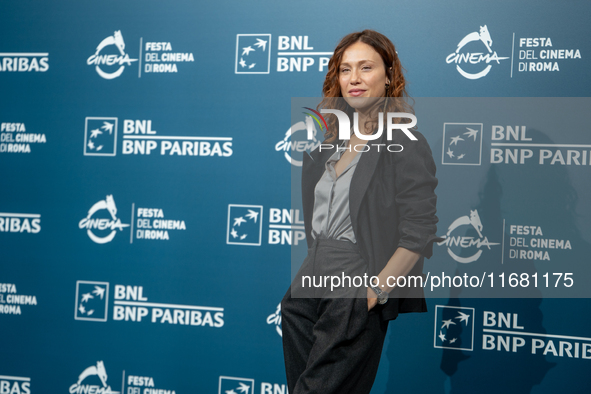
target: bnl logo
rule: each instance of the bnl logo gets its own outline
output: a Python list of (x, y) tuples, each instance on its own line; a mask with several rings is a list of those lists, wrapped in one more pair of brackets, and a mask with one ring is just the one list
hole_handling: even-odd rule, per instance
[(76, 281), (76, 289), (75, 320), (99, 321), (103, 322), (107, 322), (109, 282)]
[(235, 74), (270, 74), (271, 49), (271, 34), (237, 34), (235, 69)]
[(475, 312), (474, 308), (436, 305), (435, 314), (434, 341), (434, 348), (439, 348), (461, 350), (473, 351), (474, 329), (474, 322)]
[(242, 378), (231, 377), (225, 376), (220, 376), (219, 381), (219, 387), (218, 394), (254, 394), (254, 379)]
[(442, 164), (449, 165), (481, 165), (483, 123), (444, 123), (443, 136), (442, 159)]
[(228, 204), (227, 244), (261, 246), (262, 234), (263, 207), (255, 205), (248, 205)]
[[(254, 394), (255, 387), (255, 383), (254, 379), (225, 376), (219, 376), (219, 383), (218, 394)], [(284, 384), (261, 382), (259, 392), (262, 394), (288, 394), (287, 386)]]
[(84, 156), (116, 156), (117, 123), (117, 118), (103, 117), (87, 117), (85, 123), (84, 150)]

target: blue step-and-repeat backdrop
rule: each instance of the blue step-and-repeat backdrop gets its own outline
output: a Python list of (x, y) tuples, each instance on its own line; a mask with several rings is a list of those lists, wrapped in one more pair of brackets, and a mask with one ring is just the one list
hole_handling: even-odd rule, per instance
[(291, 97), (319, 97), (333, 47), (348, 33), (371, 27), (391, 38), (406, 69), (410, 94), (417, 98), (418, 129), (428, 138), (438, 169), (438, 234), (445, 238), (425, 265), (425, 273), (485, 272), (498, 282), (502, 269), (525, 273), (504, 286), (530, 286), (537, 271), (537, 286), (565, 290), (546, 298), (544, 289), (528, 291), (527, 298), (481, 298), (469, 288), (451, 286), (443, 297), (427, 299), (429, 313), (402, 315), (391, 323), (373, 393), (590, 393), (591, 313), (588, 270), (591, 233), (591, 169), (590, 104), (591, 6), (590, 2), (515, 1), (332, 1), (328, 2), (60, 1), (45, 2), (5, 0), (0, 5), (0, 394), (71, 393), (162, 394), (166, 393), (287, 394), (282, 351), (280, 301), (290, 282), (292, 248), (305, 248), (301, 210), (291, 196), (291, 172), (298, 169), (306, 144), (292, 143), (292, 137), (306, 128), (291, 117)]

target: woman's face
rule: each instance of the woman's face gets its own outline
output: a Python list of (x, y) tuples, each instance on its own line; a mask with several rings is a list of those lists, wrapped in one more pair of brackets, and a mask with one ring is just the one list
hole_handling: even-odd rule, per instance
[(358, 110), (369, 108), (381, 98), (385, 96), (385, 84), (390, 82), (387, 77), (384, 63), (381, 57), (371, 46), (359, 41), (350, 46), (344, 51), (339, 70), (339, 81), (342, 95), (350, 106)]

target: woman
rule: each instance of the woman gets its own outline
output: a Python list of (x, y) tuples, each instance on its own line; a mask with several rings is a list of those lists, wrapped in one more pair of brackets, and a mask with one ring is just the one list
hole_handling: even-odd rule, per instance
[[(307, 257), (281, 304), (284, 353), (289, 394), (316, 393), (369, 393), (376, 375), (389, 320), (395, 319), (399, 313), (427, 311), (422, 288), (395, 288), (388, 277), (422, 274), (423, 257), (431, 257), (436, 228), (435, 166), (429, 146), (421, 134), (413, 130), (414, 141), (401, 131), (395, 131), (389, 141), (385, 131), (377, 140), (367, 141), (378, 125), (378, 113), (411, 111), (402, 99), (406, 96), (404, 75), (393, 44), (382, 34), (369, 30), (345, 36), (335, 49), (324, 84), (321, 107), (341, 110), (350, 114), (358, 112), (359, 135), (353, 133), (348, 141), (336, 141), (338, 130), (336, 118), (330, 118), (325, 143), (332, 143), (333, 149), (316, 150), (304, 158), (302, 181), (303, 210), (306, 233), (309, 248)], [(309, 276), (321, 277), (342, 272), (347, 276), (362, 275), (378, 277), (361, 288), (345, 285), (335, 289), (309, 287), (302, 279)], [(390, 150), (385, 146), (404, 147)]]

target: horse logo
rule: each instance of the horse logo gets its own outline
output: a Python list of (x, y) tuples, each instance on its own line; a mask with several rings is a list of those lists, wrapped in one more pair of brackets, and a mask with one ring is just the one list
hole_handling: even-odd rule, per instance
[[(493, 61), (500, 65), (500, 60), (510, 59), (507, 57), (499, 57), (496, 52), (491, 49), (493, 41), (486, 25), (480, 27), (479, 32), (472, 32), (468, 34), (459, 42), (455, 51), (446, 57), (446, 63), (456, 63), (456, 69), (461, 75), (468, 79), (478, 79), (487, 75), (493, 66), (489, 63)], [(479, 52), (473, 53), (469, 52), (465, 53), (461, 51), (468, 43), (480, 41), (486, 48), (488, 53), (483, 54)], [(482, 71), (475, 73), (469, 73), (460, 67), (461, 63), (477, 64), (485, 61), (487, 65)]]
[(477, 41), (479, 40), (483, 42), (487, 49), (489, 53), (493, 53), (490, 47), (492, 44), (492, 39), (486, 25), (480, 27), (480, 32), (473, 32), (465, 36), (460, 42), (457, 47), (456, 52), (457, 53), (468, 43), (473, 41)]
[(110, 36), (101, 41), (101, 43), (97, 46), (96, 51), (97, 54), (105, 47), (109, 45), (116, 45), (120, 52), (122, 56), (126, 55), (124, 51), (125, 45), (120, 29), (119, 31), (115, 31), (113, 36)]
[[(116, 217), (117, 209), (112, 195), (107, 195), (105, 199), (94, 204), (89, 210), (86, 218), (82, 219), (79, 224), (79, 228), (87, 228), (87, 234), (91, 240), (97, 243), (102, 244), (112, 241), (116, 234), (117, 229), (121, 230), (125, 227), (129, 227), (129, 224), (122, 224), (120, 220)], [(93, 215), (100, 210), (107, 210), (111, 217), (111, 220), (107, 219), (92, 219)], [(92, 229), (105, 230), (111, 229), (111, 232), (106, 236), (100, 237), (93, 233)]]
[(107, 387), (107, 376), (103, 361), (97, 361), (97, 366), (91, 366), (85, 369), (79, 376), (77, 384), (80, 385), (83, 380), (87, 377), (93, 375), (97, 375), (100, 379), (103, 385), (103, 387)]
[[(318, 139), (318, 131), (315, 126), (315, 120), (310, 116), (306, 116), (304, 121), (300, 121), (289, 128), (285, 134), (283, 139), (276, 144), (275, 149), (277, 151), (283, 151), (285, 159), (294, 166), (302, 167), (303, 160), (299, 160), (305, 151), (308, 154), (319, 146), (320, 142)], [(306, 136), (312, 136), (312, 140), (305, 140)], [(298, 132), (306, 131), (306, 134), (298, 133)], [(293, 157), (297, 154), (297, 158)]]
[[(487, 237), (482, 234), (483, 226), (477, 210), (470, 210), (470, 216), (462, 216), (452, 222), (448, 229), (447, 234), (441, 238), (445, 239), (437, 245), (446, 245), (448, 253), (454, 260), (460, 263), (471, 263), (479, 259), (482, 254), (482, 247), (486, 247), (490, 250), (492, 246), (499, 245), (499, 243), (492, 243), (488, 241)], [(461, 226), (471, 226), (474, 231), (478, 234), (478, 238), (464, 235), (460, 236), (455, 236), (451, 234)], [(452, 246), (460, 247), (462, 249), (471, 250), (475, 247), (477, 250), (473, 255), (466, 257), (462, 257), (452, 251)]]
[[(102, 40), (97, 47), (94, 55), (90, 56), (87, 61), (87, 64), (91, 65), (95, 64), (95, 69), (98, 74), (105, 79), (113, 79), (119, 77), (123, 72), (126, 65), (131, 65), (132, 62), (138, 61), (138, 59), (130, 59), (128, 55), (124, 51), (125, 47), (125, 43), (120, 30), (114, 32), (114, 34)], [(111, 45), (115, 45), (119, 52), (119, 55), (112, 54), (108, 55), (100, 55), (101, 51)], [(117, 64), (121, 66), (115, 71), (110, 73), (101, 69), (101, 65), (111, 66)]]
[[(107, 383), (107, 373), (103, 361), (97, 361), (96, 366), (91, 366), (85, 369), (79, 376), (77, 382), (70, 387), (69, 392), (73, 394), (95, 393), (110, 394), (119, 394), (120, 392), (116, 391), (112, 391), (111, 387)], [(103, 387), (92, 384), (81, 384), (90, 376), (98, 376), (101, 382)]]
[(107, 195), (105, 200), (102, 200), (94, 204), (90, 209), (87, 217), (89, 218), (97, 211), (103, 209), (107, 209), (111, 215), (114, 221), (116, 218), (117, 209), (112, 195)]

